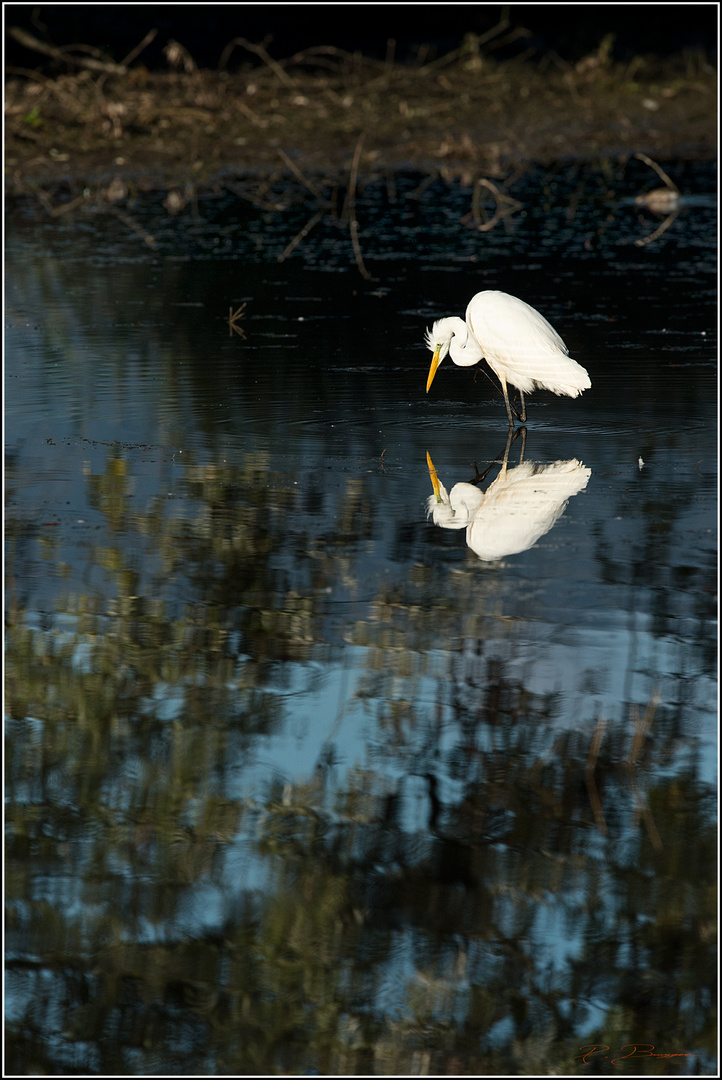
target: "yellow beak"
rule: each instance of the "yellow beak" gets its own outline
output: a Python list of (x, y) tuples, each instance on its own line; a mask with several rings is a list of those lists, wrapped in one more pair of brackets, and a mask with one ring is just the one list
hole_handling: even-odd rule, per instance
[(437, 503), (442, 501), (440, 493), (440, 485), (435, 467), (434, 467), (428, 451), (427, 452), (427, 461), (430, 477)]
[(441, 360), (439, 355), (441, 346), (440, 345), (436, 347), (432, 360), (428, 376), (426, 388), (427, 393), (432, 383)]

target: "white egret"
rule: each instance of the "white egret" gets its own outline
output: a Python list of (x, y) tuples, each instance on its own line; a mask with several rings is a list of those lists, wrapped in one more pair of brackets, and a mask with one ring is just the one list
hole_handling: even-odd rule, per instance
[(431, 330), (426, 332), (426, 343), (433, 355), (426, 388), (428, 392), (440, 363), (448, 353), (457, 366), (473, 366), (483, 358), (500, 379), (510, 427), (514, 424), (507, 388), (507, 383), (519, 389), (521, 398), (521, 415), (517, 414), (522, 423), (526, 418), (524, 395), (538, 388), (547, 389), (558, 395), (576, 397), (592, 384), (586, 370), (568, 355), (568, 349), (560, 336), (540, 313), (520, 299), (503, 292), (490, 290), (477, 293), (468, 304), (465, 321), (458, 317), (448, 317), (435, 322)]

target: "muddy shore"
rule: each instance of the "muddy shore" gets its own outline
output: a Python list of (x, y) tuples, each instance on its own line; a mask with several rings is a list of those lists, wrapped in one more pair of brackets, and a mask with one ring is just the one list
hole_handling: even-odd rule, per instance
[(144, 192), (165, 192), (167, 212), (174, 213), (200, 192), (220, 191), (240, 178), (261, 207), (271, 199), (270, 186), (284, 178), (313, 193), (320, 185), (344, 178), (351, 189), (364, 177), (411, 169), (468, 185), (485, 178), (501, 190), (528, 162), (619, 160), (640, 152), (658, 160), (715, 160), (717, 151), (716, 72), (701, 52), (664, 60), (640, 57), (624, 66), (614, 63), (604, 47), (572, 66), (556, 57), (498, 62), (486, 57), (471, 35), (459, 49), (432, 62), (413, 66), (378, 61), (330, 47), (311, 49), (279, 62), (255, 45), (254, 63), (238, 70), (199, 71), (185, 49), (167, 52), (170, 71), (150, 72), (141, 66), (103, 65), (55, 75), (10, 68), (6, 77), (6, 195), (35, 197), (53, 215), (102, 202), (117, 205)]

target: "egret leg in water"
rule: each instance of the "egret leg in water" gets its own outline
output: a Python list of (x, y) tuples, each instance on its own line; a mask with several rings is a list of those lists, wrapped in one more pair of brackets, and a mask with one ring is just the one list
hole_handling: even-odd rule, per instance
[(426, 332), (426, 344), (433, 354), (426, 387), (428, 392), (440, 364), (447, 354), (457, 366), (472, 366), (484, 359), (500, 380), (510, 428), (515, 425), (507, 385), (517, 387), (521, 398), (521, 413), (513, 412), (522, 424), (526, 419), (525, 395), (539, 388), (547, 389), (558, 395), (576, 397), (592, 385), (588, 372), (568, 355), (568, 349), (560, 336), (540, 313), (520, 299), (499, 291), (484, 291), (476, 294), (468, 304), (465, 321), (457, 317), (448, 317), (435, 322), (431, 330)]
[(515, 429), (509, 426), (505, 447), (480, 475), (476, 463), (474, 467), (475, 475), (473, 482), (458, 482), (449, 493), (440, 481), (435, 467), (427, 450), (427, 461), (433, 492), (427, 501), (427, 514), (433, 517), (434, 523), (448, 529), (468, 528), (486, 497), (479, 487), (496, 465), (501, 464), (500, 478), (506, 475), (510, 450), (516, 440), (520, 435), (522, 440), (519, 464), (523, 462), (527, 431), (526, 427)]
[(518, 412), (512, 403), (512, 408), (516, 417), (521, 423), (525, 423), (527, 418), (526, 415), (526, 405), (523, 393), (520, 389), (519, 393), (520, 401), (520, 412)]
[(474, 482), (480, 485), (496, 464), (502, 464), (503, 469), (507, 467), (509, 453), (512, 446), (520, 436), (521, 438), (521, 447), (519, 459), (519, 464), (523, 464), (525, 452), (527, 433), (527, 428), (523, 426), (514, 430), (510, 427), (508, 433), (505, 447), (489, 465), (482, 474), (479, 474), (475, 463), (476, 476)]

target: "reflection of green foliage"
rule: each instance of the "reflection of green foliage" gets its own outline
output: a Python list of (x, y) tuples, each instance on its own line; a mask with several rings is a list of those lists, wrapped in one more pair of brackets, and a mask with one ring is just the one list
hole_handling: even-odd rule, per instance
[(88, 480), (89, 494), (88, 499), (89, 505), (103, 513), (111, 529), (115, 532), (122, 527), (124, 519), (128, 511), (128, 499), (131, 493), (130, 479), (127, 462), (118, 453), (114, 452), (108, 456), (105, 470), (102, 476), (89, 475)]
[[(264, 795), (240, 790), (233, 777), (262, 736), (280, 731), (286, 719), (285, 691), (309, 658), (334, 656), (323, 619), (329, 583), (357, 589), (354, 537), (362, 536), (370, 500), (360, 481), (341, 492), (337, 535), (288, 537), (294, 487), (279, 476), (271, 487), (265, 461), (251, 457), (240, 465), (207, 465), (190, 458), (176, 480), (175, 498), (138, 505), (127, 451), (113, 447), (102, 470), (87, 475), (91, 501), (106, 530), (84, 534), (90, 585), (58, 601), (59, 614), (40, 629), (15, 588), (7, 636), (7, 929), (42, 959), (36, 973), (9, 966), (10, 985), (27, 991), (25, 1011), (7, 1027), (8, 1062), (17, 1073), (82, 1067), (90, 1045), (94, 1069), (107, 1074), (149, 1072), (383, 1074), (577, 1073), (575, 1031), (588, 1020), (587, 1001), (609, 1002), (607, 1017), (590, 1041), (644, 1041), (713, 1055), (715, 841), (708, 795), (693, 769), (651, 781), (650, 764), (673, 753), (677, 729), (660, 710), (645, 759), (631, 756), (635, 725), (610, 724), (589, 771), (592, 715), (581, 717), (575, 731), (555, 730), (556, 698), (532, 694), (497, 661), (484, 659), (450, 679), (445, 659), (454, 654), (462, 633), (514, 635), (515, 623), (499, 617), (495, 579), (468, 572), (456, 609), (427, 566), (416, 566), (406, 582), (381, 588), (342, 632), (364, 663), (350, 704), (374, 719), (371, 757), (331, 784), (332, 756), (304, 783), (273, 782)], [(536, 952), (548, 918), (578, 944), (556, 967)], [(35, 536), (16, 524), (9, 549), (9, 578), (14, 580)], [(45, 1025), (51, 1008), (62, 1015), (63, 1038), (52, 1044)], [(425, 700), (418, 685), (437, 676), (439, 700)], [(68, 563), (63, 536), (53, 535), (53, 560)], [(211, 930), (195, 914), (209, 896)], [(281, 569), (290, 549), (295, 560), (292, 580)], [(453, 796), (438, 795), (440, 777), (454, 786)], [(37, 879), (58, 883), (47, 899)], [(604, 814), (603, 828), (594, 812), (593, 789)], [(410, 829), (414, 806), (423, 823)]]

